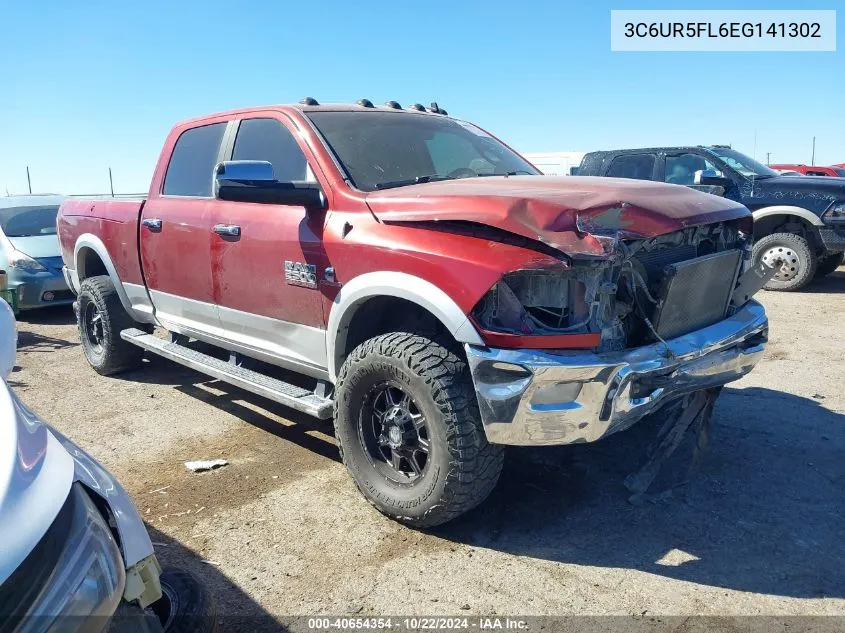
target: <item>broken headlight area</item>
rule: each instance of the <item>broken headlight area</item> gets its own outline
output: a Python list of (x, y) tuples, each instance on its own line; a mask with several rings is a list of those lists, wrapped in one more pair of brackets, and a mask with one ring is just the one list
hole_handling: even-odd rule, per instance
[(473, 311), (473, 315), (481, 326), (492, 331), (523, 335), (559, 334), (577, 330), (586, 313), (583, 284), (558, 271), (527, 270), (506, 274), (482, 299)]
[(573, 335), (571, 339), (550, 339), (549, 347), (596, 347), (599, 342), (614, 287), (605, 283), (612, 268), (608, 262), (591, 262), (567, 268), (520, 270), (505, 275), (479, 302), (471, 313), (474, 322), (485, 332), (528, 337), (559, 336)]
[(589, 347), (607, 351), (639, 346), (680, 335), (716, 322), (729, 314), (731, 297), (739, 274), (745, 271), (750, 261), (750, 241), (734, 221), (690, 228), (649, 239), (619, 241), (612, 256), (605, 260), (575, 260), (566, 268), (521, 270), (507, 274), (485, 295), (472, 312), (473, 321), (485, 332), (520, 336), (589, 335), (570, 339), (556, 338), (548, 347)]

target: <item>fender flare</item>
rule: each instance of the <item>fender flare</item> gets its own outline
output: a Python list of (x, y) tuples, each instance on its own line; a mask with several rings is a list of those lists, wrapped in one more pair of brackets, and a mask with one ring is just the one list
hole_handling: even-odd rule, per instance
[(774, 206), (769, 206), (758, 209), (752, 212), (753, 217), (755, 221), (765, 217), (777, 215), (793, 215), (802, 218), (814, 226), (825, 226), (819, 216), (806, 209), (797, 206), (781, 205)]
[(356, 311), (367, 299), (379, 296), (390, 296), (399, 298), (415, 303), (435, 316), (449, 331), (458, 342), (479, 345), (485, 344), (463, 310), (440, 288), (428, 281), (413, 275), (392, 271), (379, 271), (359, 275), (343, 285), (332, 304), (327, 326), (327, 358), (328, 370), (331, 381), (335, 382), (342, 359), (339, 350), (344, 349), (349, 326)]
[(74, 247), (74, 270), (70, 274), (78, 290), (81, 284), (80, 274), (84, 277), (84, 272), (81, 268), (83, 260), (80, 256), (80, 251), (84, 248), (89, 248), (97, 254), (103, 263), (109, 276), (112, 281), (118, 296), (124, 308), (129, 314), (134, 315), (135, 313), (111, 258), (105, 245), (100, 238), (90, 233), (86, 233), (79, 236)]

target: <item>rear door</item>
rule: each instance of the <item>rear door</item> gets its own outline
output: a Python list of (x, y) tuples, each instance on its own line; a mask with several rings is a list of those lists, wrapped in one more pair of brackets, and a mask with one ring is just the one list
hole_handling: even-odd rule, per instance
[(179, 135), (174, 145), (160, 191), (152, 193), (143, 210), (139, 229), (141, 258), (146, 283), (159, 321), (168, 329), (187, 334), (198, 332), (206, 333), (218, 328), (218, 317), (214, 299), (211, 269), (211, 249), (216, 201), (212, 198), (212, 180), (213, 170), (220, 157), (227, 125), (225, 121), (186, 129)]
[[(212, 254), (213, 296), (218, 305), (221, 330), (231, 343), (248, 354), (318, 376), (326, 366), (326, 340), (319, 285), (328, 264), (322, 241), (325, 211), (309, 211), (299, 206), (217, 201), (213, 214), (215, 226), (237, 227), (238, 236), (213, 234)], [(275, 111), (236, 122), (231, 160), (266, 160), (273, 165), (275, 178), (281, 181), (315, 181), (315, 175), (297, 139), (298, 134), (288, 118)]]
[(610, 177), (647, 180), (656, 180), (657, 162), (656, 155), (652, 153), (627, 153), (617, 155), (610, 160), (605, 176)]

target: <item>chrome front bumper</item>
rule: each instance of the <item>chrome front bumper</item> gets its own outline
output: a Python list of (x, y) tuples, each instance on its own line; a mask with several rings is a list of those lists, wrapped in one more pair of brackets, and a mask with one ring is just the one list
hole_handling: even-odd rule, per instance
[(465, 347), (475, 386), (486, 436), (491, 443), (518, 445), (548, 445), (592, 442), (627, 428), (673, 399), (692, 391), (724, 385), (749, 373), (762, 356), (768, 333), (768, 321), (763, 306), (752, 300), (730, 317), (712, 325), (667, 341), (634, 349), (606, 353), (495, 349), (469, 345)]

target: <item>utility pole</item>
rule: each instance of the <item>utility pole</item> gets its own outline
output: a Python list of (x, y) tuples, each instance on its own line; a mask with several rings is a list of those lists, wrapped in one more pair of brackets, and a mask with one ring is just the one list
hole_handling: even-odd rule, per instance
[(814, 135), (812, 143), (812, 149), (811, 166), (814, 166), (815, 162), (815, 150), (816, 138)]
[(108, 169), (109, 173), (109, 177), (110, 185), (111, 196), (114, 197), (114, 190), (113, 186), (112, 171), (110, 166)]
[(770, 152), (766, 152), (766, 164), (767, 166), (770, 165)]
[(26, 169), (27, 177), (29, 194), (32, 194), (32, 189), (31, 184), (30, 173), (28, 165), (27, 164)]

